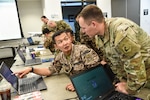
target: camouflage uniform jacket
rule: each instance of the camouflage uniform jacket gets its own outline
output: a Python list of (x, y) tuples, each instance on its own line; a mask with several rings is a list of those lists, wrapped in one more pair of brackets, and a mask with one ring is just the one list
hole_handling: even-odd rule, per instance
[(71, 29), (71, 28), (65, 21), (61, 20), (60, 21), (56, 21), (56, 24), (57, 26), (53, 28), (49, 27), (49, 31), (50, 30), (54, 32), (61, 30), (67, 29)]
[(45, 22), (42, 26), (42, 31), (46, 28), (50, 29), (49, 28), (49, 27)]
[(52, 41), (52, 35), (55, 33), (51, 32), (47, 35), (49, 36), (45, 38), (47, 39), (44, 41), (44, 47), (50, 49), (50, 50), (53, 54), (55, 51), (54, 43)]
[[(95, 38), (91, 38), (87, 35), (81, 32), (80, 33), (80, 43), (85, 45), (90, 48), (91, 48), (97, 53), (100, 58), (100, 60), (103, 60), (103, 52), (99, 49), (96, 48), (95, 42)], [(108, 62), (108, 61), (107, 60), (107, 62)]]
[(67, 75), (71, 75), (76, 74), (82, 71), (90, 68), (95, 66), (95, 65), (99, 64), (99, 58), (95, 51), (86, 47), (85, 45), (76, 45), (72, 44), (72, 51), (70, 56), (69, 59), (67, 59), (63, 52), (59, 52), (59, 54), (57, 54), (54, 61), (52, 65), (52, 67), (50, 67), (50, 69), (52, 73), (56, 72), (59, 73), (62, 68), (63, 70)]
[[(123, 80), (127, 81), (127, 90), (130, 94), (135, 93), (142, 87), (143, 87), (147, 80), (148, 79), (150, 79), (150, 38), (146, 32), (145, 32), (136, 24), (127, 19), (123, 18), (111, 18), (105, 20), (106, 27), (105, 32), (103, 37), (101, 36), (97, 36), (95, 37), (96, 43), (97, 48), (102, 50), (105, 52), (105, 56), (110, 60), (113, 66), (112, 67), (113, 72), (116, 74), (119, 79), (123, 81)], [(149, 66), (149, 67), (147, 66), (148, 64)], [(149, 68), (149, 73), (148, 71)], [(147, 75), (146, 73), (147, 71)]]

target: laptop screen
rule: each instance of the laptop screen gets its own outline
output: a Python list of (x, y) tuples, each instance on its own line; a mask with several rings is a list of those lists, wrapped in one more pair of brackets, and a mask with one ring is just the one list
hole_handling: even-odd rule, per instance
[(20, 47), (18, 47), (17, 50), (17, 52), (24, 63), (25, 63), (26, 59), (23, 53), (20, 49)]
[(14, 73), (13, 75), (13, 73), (4, 62), (1, 63), (0, 74), (14, 87), (17, 91), (18, 89), (18, 79), (15, 75)]
[(34, 43), (31, 37), (28, 37), (27, 39), (30, 45), (33, 45)]
[(104, 95), (113, 88), (112, 82), (110, 80), (104, 70), (102, 66), (101, 68), (101, 65), (96, 66), (98, 67), (92, 68), (78, 75), (71, 77), (71, 80), (74, 85), (75, 88), (78, 95), (80, 99), (81, 100), (94, 100), (99, 97), (102, 97)]

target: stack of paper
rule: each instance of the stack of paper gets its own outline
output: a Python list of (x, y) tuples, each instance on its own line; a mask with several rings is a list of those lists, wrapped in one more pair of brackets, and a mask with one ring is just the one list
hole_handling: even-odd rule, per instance
[(33, 92), (25, 94), (20, 95), (15, 97), (13, 100), (44, 100), (42, 97), (41, 92), (40, 91), (37, 91)]

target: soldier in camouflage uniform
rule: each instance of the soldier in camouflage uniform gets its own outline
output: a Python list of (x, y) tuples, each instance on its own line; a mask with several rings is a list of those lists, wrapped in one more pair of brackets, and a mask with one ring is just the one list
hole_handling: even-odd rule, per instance
[(50, 31), (55, 32), (60, 31), (58, 30), (71, 29), (71, 28), (66, 22), (62, 20), (58, 21), (54, 21), (50, 20), (50, 22), (49, 20), (47, 24), (48, 26)]
[[(66, 74), (70, 76), (71, 75), (77, 74), (83, 71), (95, 66), (99, 64), (99, 58), (95, 51), (86, 47), (85, 45), (74, 45), (70, 39), (70, 38), (67, 33), (66, 33), (64, 29), (63, 31), (59, 31), (54, 34), (52, 38), (55, 44), (55, 47), (62, 51), (63, 52), (59, 52), (59, 54), (57, 54), (54, 60), (54, 61), (50, 67), (46, 68), (34, 68), (34, 69), (30, 67), (22, 71), (18, 72), (15, 73), (19, 75), (19, 77), (22, 77), (28, 73), (32, 71), (33, 72), (40, 75), (50, 76), (51, 75), (54, 73), (59, 73), (63, 68), (63, 70)], [(73, 85), (72, 84), (70, 85), (71, 84), (67, 85), (67, 89), (74, 91)]]
[(80, 27), (76, 19), (74, 23), (75, 31), (75, 40), (80, 42)]
[[(82, 30), (78, 29), (78, 33), (81, 33), (79, 34), (80, 36), (80, 43), (86, 45), (88, 47), (93, 49), (99, 56), (100, 60), (103, 60), (103, 52), (99, 49), (96, 48), (95, 38), (90, 38), (87, 34), (83, 33), (82, 34)], [(111, 63), (110, 62), (108, 59), (104, 61), (107, 61), (107, 63)], [(78, 22), (78, 16), (76, 19), (76, 22)], [(79, 27), (80, 27), (80, 26), (79, 25)]]
[(145, 86), (150, 88), (150, 36), (142, 29), (136, 24), (133, 22), (127, 19), (123, 18), (113, 18), (105, 19), (102, 12), (100, 8), (99, 8), (95, 5), (87, 5), (85, 8), (84, 7), (78, 16), (79, 18), (79, 24), (81, 28), (83, 33), (87, 34), (90, 37), (95, 37), (95, 41), (97, 49), (101, 49), (104, 53), (104, 57), (108, 58), (111, 61), (112, 65), (112, 69), (116, 76), (116, 77), (121, 81), (115, 84), (116, 88), (116, 90), (125, 93), (130, 94), (134, 94), (138, 92), (141, 88)]
[(48, 30), (50, 29), (45, 28), (43, 31), (45, 41), (44, 39), (44, 47), (50, 49), (50, 51), (54, 54), (55, 53), (55, 49), (54, 44), (52, 40), (52, 36), (54, 33), (50, 31)]
[(43, 23), (42, 27), (42, 31), (46, 28), (50, 29), (49, 28), (49, 26), (47, 24), (49, 20), (46, 16), (41, 16), (41, 20)]
[[(101, 61), (102, 59), (103, 61), (103, 52), (99, 49), (96, 48), (95, 38), (91, 38), (87, 35), (81, 32), (80, 33), (80, 43), (86, 45), (88, 47), (93, 49), (98, 55)], [(107, 60), (107, 62), (108, 62), (108, 61)]]
[[(76, 45), (81, 44), (81, 43), (75, 40), (75, 37), (73, 31), (70, 29), (66, 29), (64, 30), (70, 38), (72, 42), (72, 43)], [(61, 53), (61, 51), (57, 49), (57, 51), (55, 48), (56, 52), (55, 50), (55, 55), (57, 55), (60, 51)]]

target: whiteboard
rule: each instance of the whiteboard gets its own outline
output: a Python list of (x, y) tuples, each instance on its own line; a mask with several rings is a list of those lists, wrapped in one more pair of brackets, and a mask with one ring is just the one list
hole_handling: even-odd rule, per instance
[(14, 39), (18, 39), (22, 37), (21, 32), (22, 32), (21, 30), (21, 26), (19, 22), (18, 12), (17, 10), (16, 1), (14, 0), (0, 0), (0, 40), (7, 40)]

